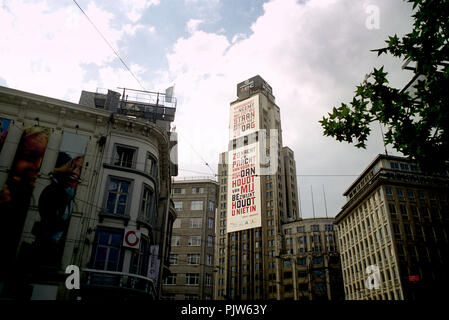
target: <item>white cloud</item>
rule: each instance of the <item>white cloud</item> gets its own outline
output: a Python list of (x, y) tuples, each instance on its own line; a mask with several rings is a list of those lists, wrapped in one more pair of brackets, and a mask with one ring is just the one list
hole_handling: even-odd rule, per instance
[(147, 29), (150, 34), (155, 34), (156, 30), (157, 29), (153, 26), (149, 26)]
[(190, 19), (187, 23), (187, 28), (188, 32), (192, 34), (196, 31), (197, 31), (198, 27), (203, 21), (199, 19)]
[(123, 26), (123, 30), (124, 30), (126, 34), (134, 36), (137, 31), (144, 28), (144, 25), (140, 24), (134, 24), (136, 25), (131, 24), (127, 24)]
[[(384, 151), (376, 126), (367, 150), (356, 149), (351, 145), (338, 143), (332, 138), (323, 137), (322, 129), (318, 122), (334, 106), (351, 99), (355, 87), (372, 68), (382, 63), (394, 74), (392, 80), (398, 84), (406, 82), (411, 75), (403, 72), (400, 67), (401, 63), (392, 59), (380, 58), (369, 50), (384, 46), (384, 41), (390, 34), (407, 32), (411, 29), (410, 5), (386, 0), (373, 0), (368, 2), (379, 6), (382, 20), (379, 30), (369, 30), (364, 26), (367, 15), (365, 11), (366, 1), (355, 2), (351, 0), (312, 0), (302, 3), (292, 0), (274, 0), (264, 4), (264, 13), (251, 27), (252, 33), (245, 37), (237, 34), (230, 43), (223, 35), (198, 31), (195, 23), (191, 22), (190, 35), (177, 41), (168, 57), (170, 76), (176, 84), (179, 102), (176, 124), (180, 136), (179, 151), (181, 168), (207, 173), (209, 169), (202, 163), (204, 158), (216, 170), (218, 153), (227, 149), (229, 109), (229, 103), (236, 99), (236, 84), (257, 74), (261, 75), (272, 87), (281, 111), (283, 142), (294, 150), (299, 174), (359, 174), (377, 154)], [(322, 184), (326, 184), (326, 194), (330, 215), (335, 215), (344, 201), (341, 194), (355, 177), (332, 178), (328, 176), (320, 178), (299, 177), (302, 187), (313, 185), (315, 190), (321, 190)], [(307, 199), (303, 199), (304, 209), (311, 217), (310, 193)], [(182, 142), (183, 133), (194, 146), (196, 152), (186, 143)], [(323, 211), (322, 199), (316, 203), (316, 209)]]
[[(78, 9), (74, 6), (57, 9), (50, 8), (46, 2), (37, 2), (13, 1), (0, 5), (0, 65), (1, 75), (6, 81), (8, 86), (45, 95), (77, 101), (79, 97), (79, 89), (82, 85), (85, 74), (82, 64), (93, 64), (101, 66), (111, 62), (115, 57), (111, 50)], [(111, 26), (114, 16), (110, 13), (100, 9), (94, 3), (90, 3), (85, 10), (87, 14), (95, 23), (109, 41), (113, 47), (117, 48), (117, 42), (124, 32), (115, 29)]]
[(122, 0), (122, 4), (124, 8), (127, 8), (127, 14), (126, 14), (129, 20), (130, 20), (134, 23), (138, 21), (142, 16), (145, 10), (151, 6), (156, 6), (160, 4), (160, 0)]

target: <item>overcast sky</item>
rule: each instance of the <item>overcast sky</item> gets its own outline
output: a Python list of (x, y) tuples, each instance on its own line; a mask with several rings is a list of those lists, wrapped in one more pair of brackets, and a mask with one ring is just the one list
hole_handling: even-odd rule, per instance
[[(173, 84), (178, 102), (175, 124), (179, 137), (179, 158), (180, 176), (202, 176), (212, 174), (206, 162), (216, 171), (219, 153), (226, 150), (228, 138), (229, 104), (236, 99), (236, 84), (253, 76), (260, 75), (270, 84), (281, 112), (283, 142), (295, 152), (303, 218), (313, 216), (311, 191), (313, 187), (315, 217), (325, 216), (323, 185), (325, 190), (328, 216), (336, 216), (346, 200), (341, 195), (362, 170), (380, 153), (384, 152), (379, 125), (375, 125), (366, 150), (323, 136), (319, 120), (334, 107), (351, 100), (356, 87), (373, 68), (385, 65), (393, 85), (400, 87), (410, 80), (411, 72), (401, 70), (403, 61), (386, 57), (379, 57), (369, 50), (384, 47), (387, 36), (396, 33), (400, 36), (412, 30), (411, 6), (402, 0), (274, 0), (270, 1), (252, 0), (78, 0), (77, 2), (131, 69), (146, 90), (163, 92)], [(28, 1), (0, 0), (0, 85), (74, 102), (78, 102), (81, 90), (94, 91), (98, 88), (115, 89), (119, 87), (142, 89), (72, 0), (56, 1)], [(397, 154), (389, 147), (389, 154)]]

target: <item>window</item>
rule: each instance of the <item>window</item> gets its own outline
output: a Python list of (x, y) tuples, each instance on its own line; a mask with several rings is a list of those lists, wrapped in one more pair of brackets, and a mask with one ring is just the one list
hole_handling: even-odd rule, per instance
[(285, 268), (291, 267), (291, 261), (289, 260), (285, 260), (284, 259), (283, 264)]
[(171, 241), (171, 246), (179, 246), (180, 244), (180, 236), (172, 236)]
[(307, 243), (307, 239), (306, 236), (301, 236), (303, 237), (299, 237), (298, 240), (298, 244), (303, 244)]
[(153, 208), (153, 200), (154, 194), (153, 190), (148, 187), (148, 186), (144, 185), (143, 190), (142, 198), (141, 200), (140, 217), (144, 217), (143, 218), (148, 221), (151, 221)]
[(334, 230), (334, 226), (332, 225), (325, 225), (325, 231), (333, 231)]
[(170, 254), (169, 263), (172, 265), (177, 265), (178, 263), (178, 254)]
[(406, 206), (401, 204), (400, 206), (400, 210), (401, 214), (405, 219), (406, 217), (407, 219), (408, 215), (407, 211)]
[(106, 209), (107, 213), (119, 215), (125, 216), (127, 204), (128, 196), (130, 191), (131, 181), (122, 180), (114, 178), (110, 178), (108, 184), (107, 193), (108, 191), (107, 198)]
[(323, 258), (321, 257), (314, 257), (313, 260), (313, 264), (323, 264)]
[(400, 166), (401, 170), (408, 171), (409, 171), (409, 167), (408, 164), (400, 163)]
[(212, 284), (212, 275), (208, 274), (206, 274), (205, 279), (205, 283), (207, 286), (211, 286)]
[(396, 192), (399, 200), (403, 200), (401, 201), (405, 200), (404, 198), (404, 194), (402, 189), (396, 189)]
[(169, 285), (176, 285), (176, 282), (177, 274), (171, 274), (165, 278), (164, 283), (164, 284)]
[(305, 232), (305, 227), (303, 226), (301, 226), (297, 228), (297, 231), (298, 233)]
[(209, 254), (206, 254), (206, 265), (211, 266), (213, 265), (213, 256)]
[(214, 211), (215, 209), (215, 203), (213, 201), (209, 200), (208, 205), (208, 210), (210, 211)]
[(395, 205), (390, 203), (389, 205), (389, 209), (390, 213), (392, 216), (396, 215), (397, 211), (396, 213), (396, 209)]
[(386, 187), (385, 191), (387, 200), (393, 200), (393, 195), (392, 188), (390, 187)]
[(420, 200), (425, 200), (425, 195), (423, 191), (418, 191), (418, 195)]
[(192, 194), (200, 194), (204, 193), (204, 188), (202, 187), (194, 187), (196, 188), (192, 188)]
[(390, 162), (390, 165), (391, 169), (399, 169), (399, 166), (397, 162)]
[(214, 229), (214, 219), (212, 218), (208, 218), (208, 228), (210, 229)]
[(187, 254), (187, 264), (193, 265), (192, 264), (196, 265), (200, 264), (200, 254)]
[(155, 178), (157, 177), (158, 170), (156, 158), (152, 156), (153, 155), (149, 152), (147, 152), (145, 162), (145, 173), (146, 173)]
[(306, 265), (306, 259), (304, 258), (298, 258), (297, 260), (297, 264), (300, 265)]
[(199, 300), (199, 295), (195, 294), (186, 294), (184, 295), (185, 299), (186, 300)]
[(196, 218), (194, 219), (190, 219), (190, 226), (188, 227), (193, 228), (201, 228), (202, 224), (202, 218)]
[(318, 235), (314, 235), (313, 238), (313, 242), (320, 242), (320, 236)]
[(285, 235), (291, 235), (292, 233), (290, 227), (289, 229), (285, 229), (284, 232)]
[(182, 210), (183, 208), (183, 202), (181, 201), (174, 201), (174, 205), (176, 210)]
[(177, 188), (173, 189), (173, 194), (185, 194), (186, 189), (180, 188)]
[(190, 236), (189, 238), (188, 245), (191, 246), (200, 246), (201, 238), (200, 236)]
[(292, 272), (284, 272), (284, 279), (291, 279), (292, 277)]
[(117, 145), (115, 147), (113, 162), (114, 165), (123, 167), (132, 168), (134, 167), (134, 158), (137, 150), (134, 148)]
[(411, 201), (415, 201), (415, 196), (413, 190), (407, 190), (407, 195), (409, 200)]
[(93, 248), (93, 253), (94, 257), (93, 262), (93, 268), (98, 270), (119, 271), (120, 269), (119, 265), (122, 258), (121, 248), (123, 240), (123, 230), (113, 230), (98, 228), (95, 241)]
[(393, 232), (396, 234), (400, 234), (400, 228), (398, 224), (392, 224), (393, 228)]
[(191, 201), (191, 210), (203, 210), (203, 201), (193, 200), (195, 201)]
[(319, 231), (320, 230), (319, 225), (311, 225), (311, 231)]

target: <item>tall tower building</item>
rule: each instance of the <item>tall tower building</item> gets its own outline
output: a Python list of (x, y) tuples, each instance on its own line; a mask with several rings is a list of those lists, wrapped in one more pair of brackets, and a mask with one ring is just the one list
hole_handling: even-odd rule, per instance
[(221, 154), (218, 167), (220, 190), (220, 201), (217, 214), (216, 264), (219, 270), (216, 274), (214, 295), (214, 299), (281, 299), (281, 272), (279, 261), (283, 240), (282, 223), (293, 222), (299, 218), (296, 174), (293, 150), (282, 147), (282, 136), (280, 110), (275, 101), (271, 86), (258, 75), (237, 85), (237, 99), (230, 104), (231, 110), (229, 151)]

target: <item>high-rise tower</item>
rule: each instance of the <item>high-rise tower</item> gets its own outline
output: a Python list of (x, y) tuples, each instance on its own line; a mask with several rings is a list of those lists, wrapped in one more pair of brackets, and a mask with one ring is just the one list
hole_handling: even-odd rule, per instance
[(282, 146), (282, 136), (280, 110), (275, 101), (271, 86), (258, 75), (237, 85), (237, 99), (231, 103), (229, 151), (221, 154), (218, 167), (220, 190), (220, 201), (217, 217), (216, 264), (218, 268), (215, 280), (215, 299), (280, 299), (281, 285), (280, 255), (282, 250), (283, 236), (281, 228), (282, 223), (293, 222), (299, 218), (296, 173), (293, 151)]

